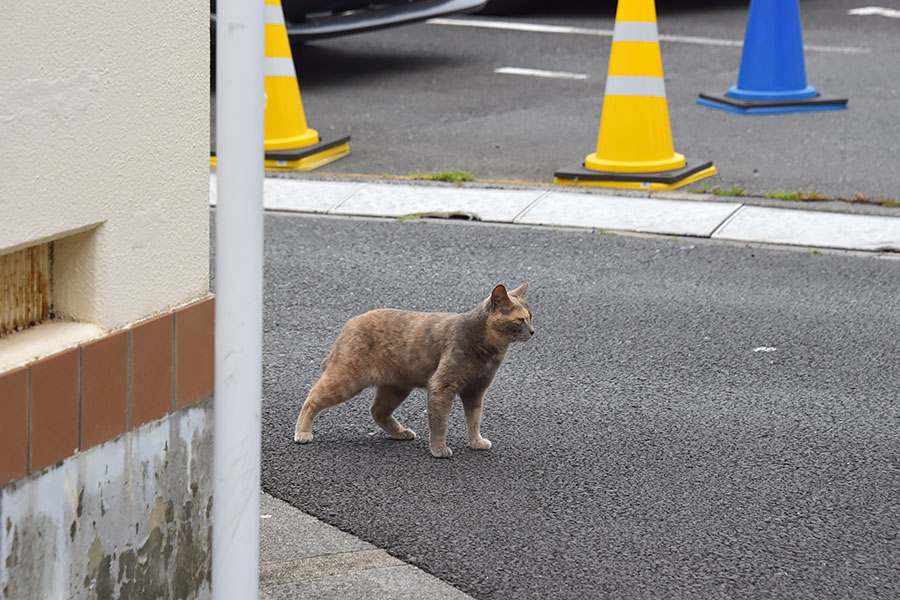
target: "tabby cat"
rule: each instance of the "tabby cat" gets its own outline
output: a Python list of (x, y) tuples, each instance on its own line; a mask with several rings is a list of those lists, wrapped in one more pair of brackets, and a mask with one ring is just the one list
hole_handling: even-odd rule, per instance
[(527, 341), (534, 334), (531, 311), (523, 298), (528, 284), (523, 284), (509, 293), (503, 285), (497, 285), (489, 297), (469, 312), (459, 314), (414, 312), (390, 309), (374, 310), (350, 319), (344, 326), (330, 353), (322, 363), (322, 374), (304, 402), (296, 424), (294, 440), (300, 444), (312, 441), (311, 427), (314, 417), (322, 410), (352, 398), (365, 388), (375, 386), (376, 390), (370, 411), (376, 423), (395, 439), (414, 439), (417, 435), (393, 418), (393, 412), (407, 397), (413, 388), (427, 388), (430, 449), (433, 457), (448, 458), (453, 453), (446, 443), (448, 419), (453, 398), (458, 395), (462, 401), (467, 423), (469, 447), (486, 451), (492, 443), (480, 434), (483, 395), (491, 383), (511, 343)]

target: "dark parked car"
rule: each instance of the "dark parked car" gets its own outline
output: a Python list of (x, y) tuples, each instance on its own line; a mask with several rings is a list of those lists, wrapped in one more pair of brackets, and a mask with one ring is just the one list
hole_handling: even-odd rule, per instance
[[(281, 0), (288, 34), (294, 40), (304, 41), (364, 32), (452, 14), (476, 11), (485, 4), (485, 0)], [(216, 27), (216, 5), (214, 0), (211, 3), (211, 26)]]

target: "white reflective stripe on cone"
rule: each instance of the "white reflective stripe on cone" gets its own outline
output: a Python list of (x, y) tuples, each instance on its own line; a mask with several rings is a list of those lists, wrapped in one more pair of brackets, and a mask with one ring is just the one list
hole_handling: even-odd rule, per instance
[(284, 17), (281, 5), (267, 5), (265, 7), (264, 17), (266, 25), (285, 25)]
[(608, 76), (606, 82), (605, 95), (630, 96), (666, 97), (663, 77), (639, 76)]
[(271, 76), (296, 77), (293, 60), (287, 57), (266, 57), (264, 63), (264, 75), (268, 77)]
[(659, 42), (658, 31), (656, 22), (620, 21), (622, 22), (616, 22), (614, 27), (613, 42)]

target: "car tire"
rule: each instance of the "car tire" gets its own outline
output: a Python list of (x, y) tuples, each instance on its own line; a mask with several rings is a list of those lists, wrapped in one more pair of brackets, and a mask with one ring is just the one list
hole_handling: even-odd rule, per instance
[(212, 90), (215, 90), (216, 84), (216, 41), (215, 30), (211, 28), (210, 31), (210, 85)]

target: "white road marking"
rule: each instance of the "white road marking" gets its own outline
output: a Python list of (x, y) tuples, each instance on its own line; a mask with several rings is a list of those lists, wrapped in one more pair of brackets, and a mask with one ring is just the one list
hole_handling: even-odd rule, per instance
[(888, 8), (871, 6), (859, 8), (849, 10), (847, 14), (861, 16), (881, 16), (891, 18), (896, 18), (900, 19), (900, 10)]
[(774, 347), (758, 347), (753, 350), (753, 352), (766, 352), (764, 353), (774, 352), (778, 349)]
[(612, 29), (597, 29), (569, 26), (565, 26), (525, 23), (477, 19), (434, 18), (427, 21), (428, 24), (498, 29), (531, 32), (585, 35), (593, 35), (610, 37), (614, 34)]
[(543, 70), (527, 68), (508, 67), (496, 68), (494, 73), (501, 74), (505, 74), (522, 75), (547, 78), (569, 79), (580, 80), (584, 80), (588, 78), (587, 74), (574, 73), (568, 72)]
[[(613, 37), (614, 30), (609, 29), (599, 29), (579, 27), (500, 21), (481, 19), (434, 18), (427, 21), (427, 24), (495, 29), (541, 33), (546, 33)], [(670, 35), (660, 34), (658, 39), (662, 42), (670, 42), (700, 45), (735, 47), (743, 47), (743, 41), (695, 36)], [(864, 47), (842, 47), (811, 45), (804, 45), (805, 50), (815, 52), (845, 54), (865, 54), (870, 53), (871, 49)]]

